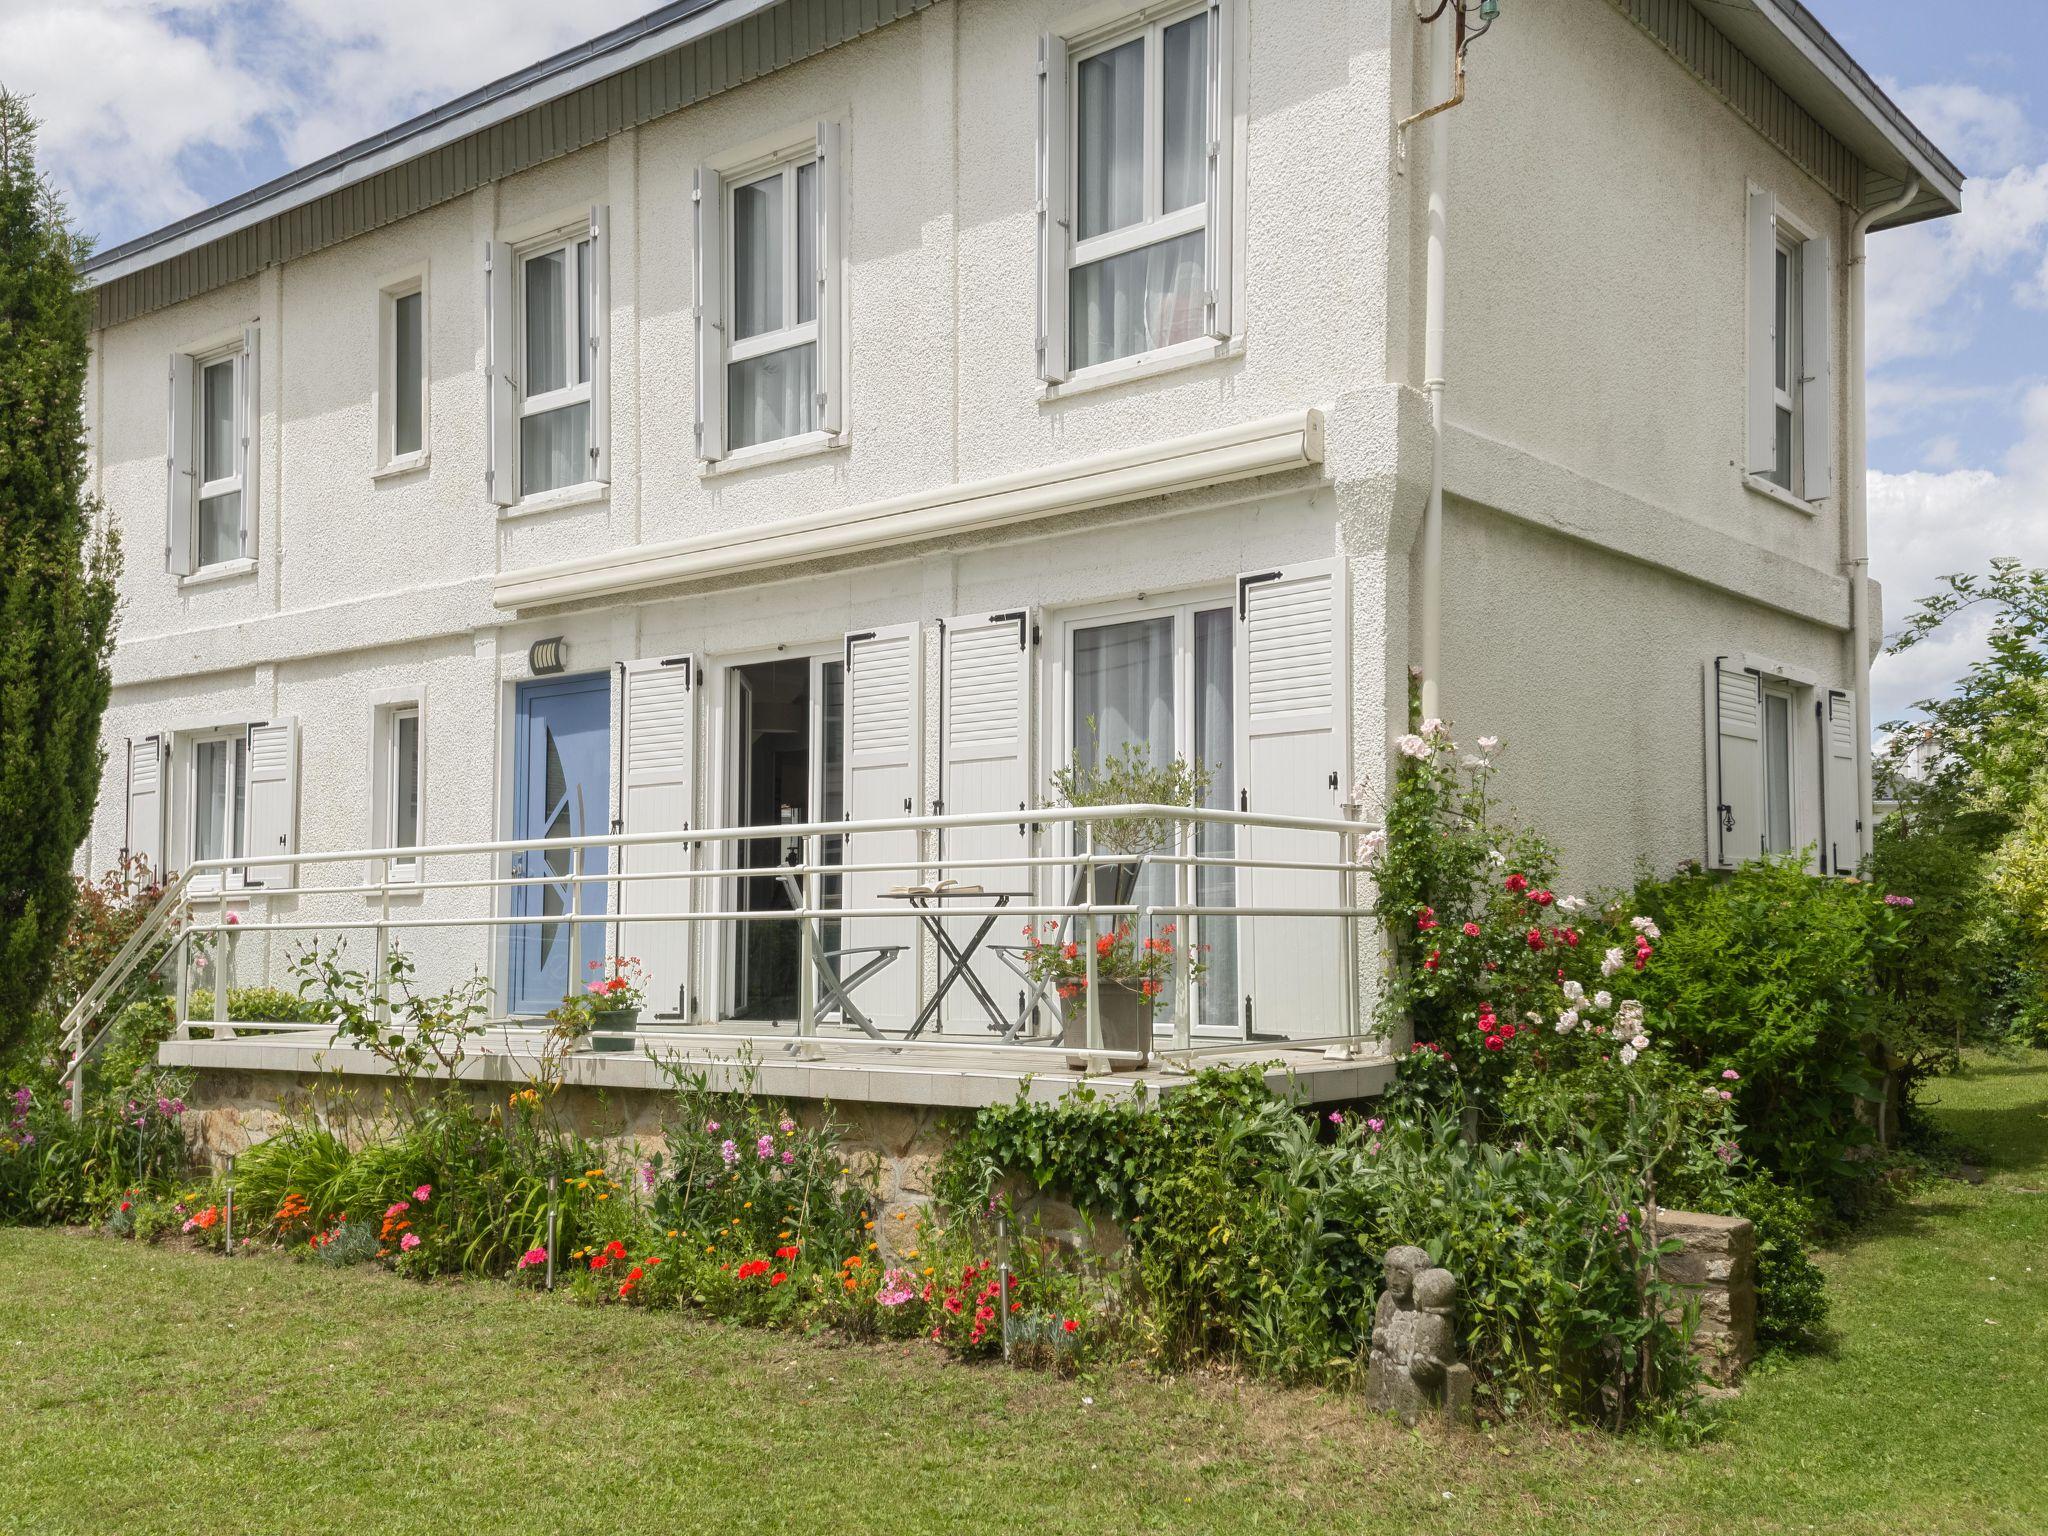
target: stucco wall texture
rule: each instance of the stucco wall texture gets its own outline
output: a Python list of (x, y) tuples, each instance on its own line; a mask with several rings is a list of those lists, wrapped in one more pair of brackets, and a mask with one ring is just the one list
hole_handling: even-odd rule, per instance
[[(99, 334), (89, 401), (99, 487), (128, 551), (105, 792), (81, 868), (106, 868), (123, 842), (123, 738), (295, 715), (302, 723), (298, 838), (303, 851), (377, 842), (370, 809), (375, 708), (404, 697), (422, 704), (428, 841), (508, 835), (509, 708), (531, 639), (566, 635), (575, 672), (688, 651), (703, 664), (832, 648), (851, 629), (990, 610), (1228, 591), (1236, 573), (1340, 553), (1349, 561), (1353, 767), (1369, 817), (1383, 794), (1413, 646), (1410, 586), (1430, 448), (1420, 394), (1424, 142), (1397, 160), (1391, 125), (1426, 87), (1422, 35), (1405, 0), (1253, 0), (1237, 8), (1236, 338), (1212, 357), (1098, 388), (1042, 388), (1034, 378), (1034, 134), (1038, 35), (1115, 17), (1118, 6), (954, 0), (670, 117), (240, 284)], [(1602, 0), (1519, 5), (1473, 51), (1471, 96), (1451, 117), (1448, 361), (1452, 427), (1499, 452), (1449, 460), (1454, 497), (1446, 538), (1445, 696), (1460, 731), (1509, 737), (1508, 794), (1567, 848), (1574, 879), (1597, 884), (1699, 854), (1703, 837), (1700, 662), (1721, 650), (1764, 650), (1839, 682), (1847, 611), (1833, 504), (1801, 512), (1741, 484), (1745, 184), (1756, 180), (1841, 251), (1842, 210)], [(843, 442), (784, 461), (708, 470), (694, 458), (691, 177), (696, 165), (829, 116), (846, 127), (847, 430)], [(523, 615), (491, 606), (493, 573), (936, 489), (1311, 406), (1326, 413), (1321, 467), (854, 559)], [(485, 496), (483, 243), (576, 224), (594, 202), (610, 206), (612, 482), (579, 504), (500, 512)], [(262, 325), (254, 570), (183, 582), (163, 573), (165, 357), (234, 335), (251, 319)], [(429, 325), (428, 464), (403, 475), (375, 475), (378, 290), (423, 272)], [(700, 815), (713, 816), (715, 749), (699, 716)], [(484, 939), (460, 938), (440, 952), (452, 972), (490, 961)], [(936, 789), (935, 700), (927, 699), (927, 791)], [(1040, 769), (1062, 755), (1041, 711)]]

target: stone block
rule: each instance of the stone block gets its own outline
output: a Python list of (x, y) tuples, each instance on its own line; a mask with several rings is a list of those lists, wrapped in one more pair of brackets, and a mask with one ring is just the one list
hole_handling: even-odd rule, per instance
[(1755, 1353), (1755, 1246), (1753, 1225), (1745, 1218), (1676, 1211), (1658, 1212), (1658, 1236), (1679, 1239), (1683, 1247), (1660, 1260), (1660, 1277), (1697, 1305), (1699, 1321), (1691, 1344), (1707, 1377), (1725, 1386), (1737, 1380)]

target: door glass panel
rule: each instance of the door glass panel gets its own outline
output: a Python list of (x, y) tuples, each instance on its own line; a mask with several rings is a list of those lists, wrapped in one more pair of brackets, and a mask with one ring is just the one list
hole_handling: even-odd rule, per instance
[(228, 742), (223, 740), (197, 742), (194, 751), (194, 792), (193, 857), (198, 860), (226, 857), (225, 832), (228, 810)]
[(419, 829), (418, 812), (419, 768), (418, 732), (419, 720), (417, 715), (405, 714), (394, 719), (395, 753), (393, 783), (394, 822), (393, 831), (393, 847), (417, 846)]
[(1076, 126), (1076, 238), (1084, 239), (1138, 222), (1143, 216), (1144, 104), (1144, 40), (1140, 38), (1084, 59), (1079, 66)]
[(816, 430), (815, 343), (804, 344), (737, 362), (729, 365), (728, 444), (736, 449), (804, 434)]
[(1077, 630), (1074, 637), (1072, 739), (1076, 755), (1085, 766), (1094, 767), (1127, 744), (1142, 744), (1154, 766), (1164, 766), (1173, 756), (1173, 619), (1166, 615)]
[[(1230, 810), (1234, 791), (1234, 622), (1229, 607), (1198, 612), (1194, 618), (1194, 745), (1196, 761), (1212, 775), (1202, 802), (1207, 809)], [(1202, 1027), (1228, 1031), (1237, 1023), (1237, 933), (1234, 919), (1195, 919), (1190, 937), (1207, 969), (1198, 986), (1198, 1022)], [(1226, 906), (1235, 902), (1236, 872), (1227, 867), (1198, 867), (1194, 884), (1198, 906)], [(1204, 824), (1197, 831), (1196, 851), (1205, 856), (1227, 856), (1235, 849), (1234, 829), (1228, 825)]]
[(1774, 853), (1786, 852), (1792, 848), (1791, 795), (1790, 700), (1783, 695), (1767, 692), (1764, 696), (1765, 716), (1765, 737), (1764, 742), (1768, 849)]
[(1204, 12), (1164, 29), (1162, 74), (1163, 98), (1162, 211), (1171, 212), (1204, 201), (1207, 192), (1208, 18)]

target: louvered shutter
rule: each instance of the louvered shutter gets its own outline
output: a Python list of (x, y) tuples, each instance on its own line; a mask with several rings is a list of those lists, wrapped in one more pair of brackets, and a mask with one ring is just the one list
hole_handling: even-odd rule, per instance
[[(693, 822), (694, 740), (693, 658), (687, 655), (626, 663), (623, 669), (620, 830), (628, 834), (683, 834)], [(647, 1013), (656, 1020), (679, 1021), (688, 1019), (693, 925), (683, 922), (633, 922), (635, 914), (694, 911), (692, 881), (622, 878), (616, 907), (621, 917), (617, 953), (638, 958), (647, 973)], [(680, 841), (620, 847), (618, 866), (623, 877), (687, 870), (689, 858), (687, 846)]]
[[(908, 624), (847, 635), (845, 642), (845, 708), (844, 805), (849, 821), (900, 818), (915, 813), (921, 783), (922, 643), (919, 625)], [(842, 927), (847, 947), (903, 946), (899, 958), (860, 987), (853, 1002), (879, 1026), (907, 1027), (916, 1010), (918, 966), (915, 922), (908, 916), (849, 919)], [(847, 836), (844, 857), (847, 864), (894, 862), (905, 867), (869, 873), (849, 870), (842, 882), (847, 909), (882, 907), (881, 893), (893, 887), (918, 883), (918, 836), (908, 830), (860, 832)]]
[(1798, 385), (1803, 437), (1803, 497), (1810, 502), (1832, 496), (1835, 437), (1832, 410), (1832, 323), (1833, 283), (1831, 242), (1824, 236), (1807, 241), (1800, 251), (1802, 340), (1801, 351), (1802, 378)]
[(165, 880), (165, 829), (167, 745), (163, 736), (153, 734), (140, 738), (129, 738), (126, 743), (126, 803), (122, 857), (143, 860), (149, 880)]
[(175, 575), (191, 574), (196, 568), (195, 510), (197, 478), (195, 422), (196, 396), (194, 360), (188, 355), (173, 352), (169, 359), (167, 418), (167, 497), (166, 570)]
[(1207, 291), (1208, 334), (1226, 340), (1232, 332), (1231, 204), (1234, 187), (1231, 156), (1234, 145), (1233, 63), (1234, 59), (1233, 8), (1222, 0), (1211, 0), (1208, 13), (1209, 67), (1209, 143), (1205, 248), (1205, 284)]
[(1747, 218), (1748, 302), (1747, 350), (1748, 360), (1746, 467), (1752, 473), (1766, 474), (1776, 468), (1775, 375), (1776, 303), (1776, 227), (1774, 195), (1766, 189), (1753, 188), (1749, 191)]
[(1712, 868), (1730, 868), (1761, 856), (1764, 850), (1763, 732), (1761, 679), (1756, 672), (1742, 668), (1733, 658), (1722, 656), (1707, 664), (1705, 675), (1708, 812), (1708, 863)]
[[(1024, 811), (1030, 799), (1029, 747), (1035, 653), (1031, 644), (1031, 616), (1025, 610), (952, 617), (944, 622), (942, 651), (941, 808), (947, 815)], [(951, 829), (944, 834), (945, 878), (998, 891), (1026, 892), (1031, 888), (1030, 870), (1018, 867), (975, 867), (976, 858), (1015, 859), (1031, 853), (1027, 823), (1021, 819), (994, 825)], [(999, 1005), (1006, 1008), (1016, 991), (1016, 977), (986, 949), (972, 962), (975, 974)], [(987, 1028), (991, 1020), (963, 984), (947, 994), (945, 1020), (972, 1029)], [(948, 919), (947, 928), (963, 946), (982, 920), (978, 916)], [(1003, 919), (990, 942), (1015, 945), (1022, 922)]]
[(724, 265), (725, 253), (721, 178), (714, 170), (702, 166), (696, 171), (694, 189), (695, 335), (697, 360), (695, 435), (698, 458), (713, 462), (725, 456), (726, 377), (724, 302)]
[[(1348, 769), (1348, 615), (1344, 564), (1329, 559), (1239, 577), (1234, 665), (1238, 772), (1242, 808), (1275, 816), (1337, 819)], [(1316, 1036), (1342, 1030), (1341, 924), (1334, 920), (1265, 916), (1240, 920), (1240, 979), (1256, 1008), (1253, 1027), (1261, 1032)], [(1239, 871), (1241, 905), (1334, 909), (1341, 888), (1334, 872), (1252, 868)], [(1239, 828), (1241, 858), (1331, 863), (1339, 849), (1334, 834), (1258, 827)]]
[(817, 125), (816, 245), (818, 269), (816, 368), (818, 419), (820, 430), (836, 434), (844, 429), (843, 284), (841, 271), (843, 260), (845, 178), (843, 160), (843, 131), (838, 122), (824, 121)]
[[(249, 725), (246, 732), (246, 826), (245, 849), (250, 856), (293, 853), (295, 849), (298, 731), (296, 718)], [(244, 885), (273, 891), (295, 885), (295, 869), (288, 865), (256, 865), (244, 870)]]
[(1064, 380), (1068, 371), (1068, 263), (1071, 223), (1068, 207), (1067, 51), (1064, 39), (1049, 33), (1041, 38), (1039, 62), (1037, 245), (1038, 269), (1038, 378), (1050, 382)]
[(591, 480), (607, 483), (612, 476), (609, 455), (611, 350), (609, 339), (610, 301), (608, 229), (609, 213), (607, 205), (594, 205), (590, 208), (588, 277), (589, 339), (591, 398), (589, 459)]
[(261, 397), (259, 388), (260, 328), (251, 325), (244, 328), (243, 349), (236, 371), (237, 393), (237, 469), (240, 486), (240, 557), (252, 559), (256, 551), (259, 497), (258, 491)]
[(517, 460), (520, 389), (517, 373), (519, 334), (515, 279), (516, 259), (510, 246), (503, 242), (487, 241), (484, 248), (486, 323), (487, 488), (491, 501), (500, 506), (511, 506), (519, 500)]
[(1823, 723), (1823, 872), (1841, 875), (1855, 874), (1862, 858), (1861, 803), (1857, 742), (1859, 726), (1856, 694), (1845, 690), (1827, 690)]

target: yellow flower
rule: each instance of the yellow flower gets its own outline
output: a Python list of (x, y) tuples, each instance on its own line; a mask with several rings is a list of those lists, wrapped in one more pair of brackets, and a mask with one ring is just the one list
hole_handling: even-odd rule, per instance
[(667, 1236), (672, 1239), (676, 1238), (680, 1235), (677, 1229), (668, 1229)]
[(872, 1220), (864, 1222), (864, 1230), (872, 1230), (875, 1224)]
[(586, 1177), (599, 1177), (603, 1175), (605, 1170), (601, 1168), (597, 1168), (586, 1171)]
[(601, 1191), (596, 1198), (600, 1201), (604, 1201), (609, 1199), (609, 1194)]
[(752, 1201), (743, 1202), (743, 1209), (752, 1209)]

